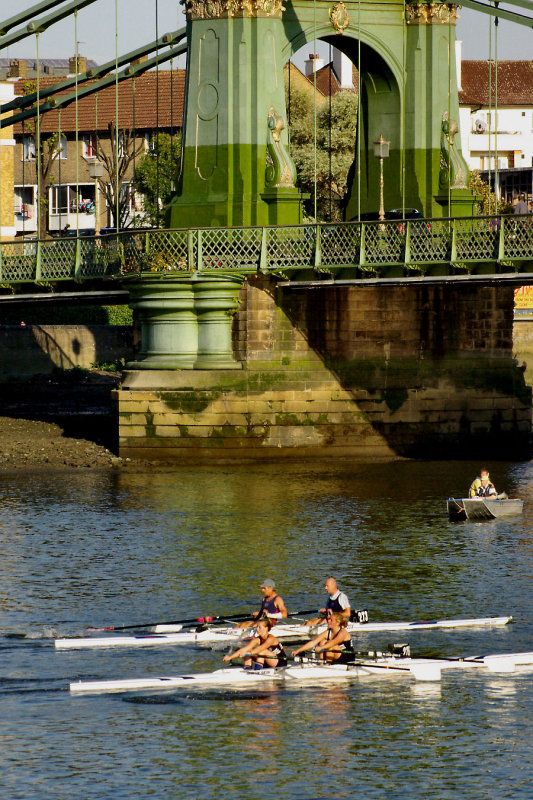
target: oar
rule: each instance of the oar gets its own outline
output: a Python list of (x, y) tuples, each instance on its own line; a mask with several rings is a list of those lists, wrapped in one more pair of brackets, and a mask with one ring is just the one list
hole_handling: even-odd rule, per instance
[[(150, 628), (159, 625), (190, 625), (221, 622), (237, 622), (253, 619), (251, 612), (232, 615), (207, 616), (174, 620), (163, 622), (155, 622), (103, 627), (88, 627), (87, 630), (94, 631), (117, 631), (141, 628)], [(306, 610), (290, 612), (287, 617), (306, 616), (317, 612), (315, 608), (310, 610)]]

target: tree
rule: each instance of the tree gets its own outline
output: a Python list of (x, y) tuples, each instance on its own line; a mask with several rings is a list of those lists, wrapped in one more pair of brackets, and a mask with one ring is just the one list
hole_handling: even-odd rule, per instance
[(133, 131), (125, 128), (118, 130), (114, 122), (110, 122), (108, 126), (109, 137), (104, 144), (97, 134), (96, 139), (96, 157), (103, 165), (106, 176), (98, 179), (100, 191), (105, 196), (107, 205), (110, 210), (113, 227), (118, 228), (128, 227), (132, 223), (129, 219), (131, 194), (129, 185), (124, 186), (124, 180), (133, 161), (144, 149), (144, 138), (138, 145)]
[[(61, 154), (64, 138), (60, 130), (48, 135), (41, 134), (38, 141), (37, 134), (37, 127), (42, 128), (43, 115), (39, 115), (39, 127), (35, 122), (24, 121), (23, 126), (23, 137), (33, 137), (35, 156), (35, 177), (38, 189), (37, 197), (38, 230), (40, 238), (44, 236), (48, 229), (49, 191), (54, 182), (51, 173), (53, 164)], [(29, 81), (24, 84), (23, 95), (27, 96), (35, 93), (37, 89), (36, 81)]]
[(502, 214), (508, 214), (513, 212), (513, 205), (504, 200), (497, 200), (495, 195), (488, 183), (482, 179), (478, 170), (472, 170), (470, 174), (470, 188), (478, 198), (476, 205), (476, 214), (481, 216), (485, 215)]
[[(346, 90), (337, 93), (331, 97), (331, 111), (328, 103), (317, 109), (316, 129), (316, 169), (317, 215), (319, 219), (337, 221), (343, 219), (343, 207), (349, 187), (348, 175), (355, 158), (357, 115), (357, 96), (355, 92)], [(290, 138), (291, 142), (291, 155), (296, 166), (298, 177), (297, 184), (302, 191), (311, 194), (311, 199), (305, 203), (307, 212), (314, 216), (315, 166), (315, 131), (313, 95), (299, 90), (291, 91), (290, 103), (291, 111)]]
[(181, 139), (179, 135), (171, 137), (168, 133), (157, 133), (150, 151), (136, 165), (134, 181), (135, 190), (143, 196), (145, 219), (148, 224), (156, 226), (161, 224), (161, 211), (170, 201), (175, 191), (174, 183), (179, 164), (181, 148)]

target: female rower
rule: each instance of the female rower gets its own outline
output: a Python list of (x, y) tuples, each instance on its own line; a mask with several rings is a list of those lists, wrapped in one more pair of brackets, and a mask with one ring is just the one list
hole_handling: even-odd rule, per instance
[(343, 663), (353, 661), (355, 655), (351, 639), (346, 627), (349, 620), (340, 613), (334, 612), (329, 612), (327, 619), (327, 629), (312, 640), (302, 645), (292, 652), (292, 657), (302, 652), (313, 649), (319, 654), (319, 658), (328, 662)]
[(239, 657), (244, 657), (244, 664), (245, 668), (251, 668), (253, 663), (255, 669), (259, 669), (264, 666), (272, 667), (287, 666), (287, 657), (283, 647), (271, 632), (273, 625), (273, 621), (268, 618), (260, 620), (256, 626), (256, 634), (253, 639), (245, 645), (233, 653), (225, 655), (222, 660), (226, 662)]

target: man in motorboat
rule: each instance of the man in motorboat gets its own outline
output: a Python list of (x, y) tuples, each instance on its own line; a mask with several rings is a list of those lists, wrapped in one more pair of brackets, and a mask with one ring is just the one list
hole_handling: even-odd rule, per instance
[(325, 606), (320, 609), (321, 616), (310, 620), (305, 624), (312, 625), (316, 625), (324, 621), (329, 612), (339, 613), (349, 621), (351, 614), (350, 602), (346, 594), (340, 591), (335, 578), (329, 576), (325, 582), (325, 588), (329, 596)]
[(274, 621), (280, 619), (287, 618), (288, 614), (283, 598), (276, 593), (275, 582), (270, 579), (265, 579), (260, 586), (263, 597), (260, 609), (252, 614), (253, 619), (242, 622), (236, 626), (240, 628), (245, 628), (254, 626), (259, 618), (265, 617)]
[(291, 652), (293, 657), (308, 650), (314, 650), (319, 656), (321, 660), (331, 663), (346, 663), (354, 660), (354, 650), (350, 635), (346, 629), (348, 623), (348, 619), (340, 613), (329, 611), (327, 617), (327, 629), (312, 640), (304, 644)]
[(259, 619), (256, 625), (256, 635), (245, 645), (234, 652), (223, 657), (223, 662), (228, 662), (235, 658), (244, 657), (244, 669), (260, 669), (264, 667), (279, 667), (287, 665), (287, 656), (283, 647), (277, 639), (271, 632), (274, 623), (269, 617)]
[(481, 486), (477, 489), (476, 493), (476, 497), (483, 498), (494, 497), (498, 497), (497, 492), (494, 486), (487, 477), (482, 479)]
[(490, 480), (489, 472), (485, 469), (482, 469), (479, 476), (472, 483), (469, 490), (469, 498), (497, 496), (497, 492), (493, 484)]

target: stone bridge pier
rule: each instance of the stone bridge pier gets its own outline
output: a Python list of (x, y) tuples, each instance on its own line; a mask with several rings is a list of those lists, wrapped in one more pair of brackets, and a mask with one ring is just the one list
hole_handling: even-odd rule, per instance
[(519, 458), (526, 455), (531, 427), (531, 389), (525, 385), (523, 370), (513, 358), (513, 289), (508, 287), (465, 284), (324, 287), (314, 289), (282, 287), (276, 277), (252, 276), (241, 286), (220, 283), (217, 302), (213, 300), (212, 280), (199, 289), (190, 281), (168, 306), (164, 288), (158, 287), (141, 311), (170, 333), (177, 350), (173, 364), (161, 351), (156, 334), (143, 343), (144, 354), (125, 372), (122, 388), (118, 392), (120, 455), (180, 463), (208, 463), (268, 459), (411, 457), (432, 458)]

